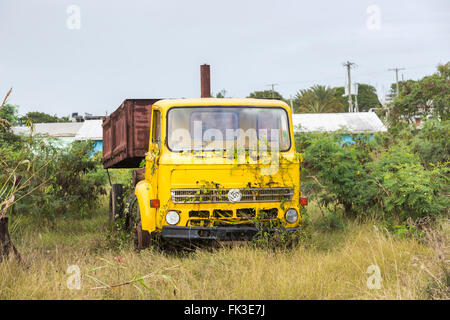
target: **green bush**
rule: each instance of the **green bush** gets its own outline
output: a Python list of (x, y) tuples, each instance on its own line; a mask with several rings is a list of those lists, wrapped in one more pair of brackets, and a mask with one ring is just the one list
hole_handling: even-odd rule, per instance
[(419, 155), (423, 165), (427, 167), (431, 164), (448, 163), (450, 160), (450, 120), (444, 121), (440, 121), (436, 119), (430, 119), (425, 121), (422, 128), (418, 130), (416, 135), (412, 140), (412, 150)]
[(419, 156), (414, 154), (406, 147), (395, 146), (386, 152), (376, 161), (369, 164), (370, 172), (370, 178), (377, 188), (377, 192), (375, 196), (377, 204), (388, 217), (394, 217), (404, 221), (409, 217), (415, 219), (426, 216), (436, 216), (441, 214), (448, 206), (448, 199), (445, 195), (448, 190), (448, 168), (441, 166), (433, 166), (427, 170), (420, 162)]
[(399, 126), (398, 130), (375, 135), (375, 139), (355, 139), (353, 144), (342, 144), (340, 137), (343, 133), (329, 134), (301, 134), (296, 137), (298, 149), (304, 152), (304, 162), (302, 172), (302, 191), (312, 198), (317, 198), (319, 204), (334, 213), (341, 206), (347, 216), (380, 216), (398, 222), (402, 222), (409, 218), (434, 217), (448, 213), (449, 201), (447, 195), (449, 191), (448, 174), (448, 159), (449, 155), (448, 136), (449, 132), (448, 122), (432, 120), (425, 121), (422, 131), (412, 127)]
[[(23, 186), (16, 195), (16, 203), (12, 209), (14, 213), (23, 213), (36, 214), (51, 219), (59, 215), (75, 212), (81, 214), (85, 214), (94, 206), (100, 195), (105, 194), (106, 175), (98, 159), (91, 157), (94, 145), (90, 142), (83, 142), (79, 141), (72, 143), (69, 147), (61, 149), (54, 148), (49, 141), (41, 138), (28, 136), (17, 138), (14, 144), (0, 138), (0, 185), (10, 188), (11, 181), (7, 181), (11, 172), (17, 167), (15, 173), (17, 179), (14, 183)], [(16, 166), (24, 162), (29, 165)]]
[(344, 222), (342, 217), (339, 213), (335, 212), (329, 212), (329, 213), (323, 216), (316, 222), (316, 226), (320, 229), (327, 231), (343, 230), (345, 227), (345, 222)]
[(355, 215), (357, 209), (365, 207), (371, 198), (371, 186), (364, 168), (364, 163), (367, 158), (366, 151), (360, 148), (359, 144), (347, 146), (341, 146), (339, 137), (331, 135), (325, 135), (313, 141), (305, 150), (305, 160), (308, 165), (308, 172), (313, 179), (307, 181), (303, 187), (307, 193), (318, 199), (321, 205), (327, 207), (331, 205), (343, 205), (346, 214)]

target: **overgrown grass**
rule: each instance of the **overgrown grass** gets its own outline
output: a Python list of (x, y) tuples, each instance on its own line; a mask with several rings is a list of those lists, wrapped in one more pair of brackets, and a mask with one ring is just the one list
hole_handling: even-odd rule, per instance
[[(376, 220), (361, 222), (344, 219), (337, 214), (330, 216), (322, 212), (313, 204), (309, 207), (308, 237), (304, 237), (304, 242), (291, 249), (278, 249), (259, 247), (252, 244), (208, 250), (200, 249), (190, 253), (171, 253), (154, 250), (146, 250), (139, 253), (134, 251), (131, 242), (115, 246), (105, 242), (111, 234), (107, 227), (106, 201), (101, 208), (90, 216), (82, 219), (75, 217), (59, 218), (52, 227), (29, 217), (12, 218), (12, 236), (25, 261), (22, 266), (12, 259), (0, 264), (0, 299), (411, 299), (448, 298), (448, 279), (446, 275), (448, 255), (448, 222), (444, 221), (430, 240), (391, 236)], [(67, 288), (68, 273), (67, 268), (71, 265), (79, 266), (81, 273), (81, 290), (71, 290)], [(368, 274), (367, 270), (370, 265), (379, 266), (381, 274), (381, 289), (369, 289), (367, 285)], [(106, 285), (122, 284), (132, 282), (112, 289)]]

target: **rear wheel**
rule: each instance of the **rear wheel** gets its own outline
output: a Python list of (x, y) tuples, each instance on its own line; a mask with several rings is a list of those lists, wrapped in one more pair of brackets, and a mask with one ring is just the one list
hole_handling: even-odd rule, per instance
[(123, 212), (123, 186), (120, 184), (113, 184), (111, 188), (109, 200), (109, 222), (111, 223), (115, 221), (116, 217), (121, 217)]

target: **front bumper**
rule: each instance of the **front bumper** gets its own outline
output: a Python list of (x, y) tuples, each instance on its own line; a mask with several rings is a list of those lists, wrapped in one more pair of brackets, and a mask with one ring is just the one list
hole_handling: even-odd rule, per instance
[[(168, 226), (163, 226), (161, 237), (167, 239), (196, 240), (207, 240), (230, 241), (235, 241), (252, 240), (253, 238), (260, 230), (255, 227), (240, 227), (236, 226), (230, 227), (190, 227)], [(297, 230), (300, 228), (273, 229), (275, 228), (262, 230), (270, 233), (279, 232), (288, 232)]]

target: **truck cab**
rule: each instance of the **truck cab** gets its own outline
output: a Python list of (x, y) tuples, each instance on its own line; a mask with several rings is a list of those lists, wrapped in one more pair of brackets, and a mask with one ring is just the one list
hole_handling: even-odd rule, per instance
[(156, 101), (151, 107), (149, 143), (148, 151), (145, 155), (145, 177), (135, 185), (136, 206), (135, 241), (138, 249), (149, 245), (154, 235), (167, 239), (204, 240), (230, 241), (235, 240), (250, 240), (261, 230), (270, 231), (281, 230), (287, 232), (298, 229), (301, 219), (302, 205), (306, 205), (306, 198), (301, 197), (300, 184), (300, 170), (301, 156), (295, 150), (291, 109), (287, 104), (279, 100), (254, 99), (198, 98), (194, 99), (168, 99)]

